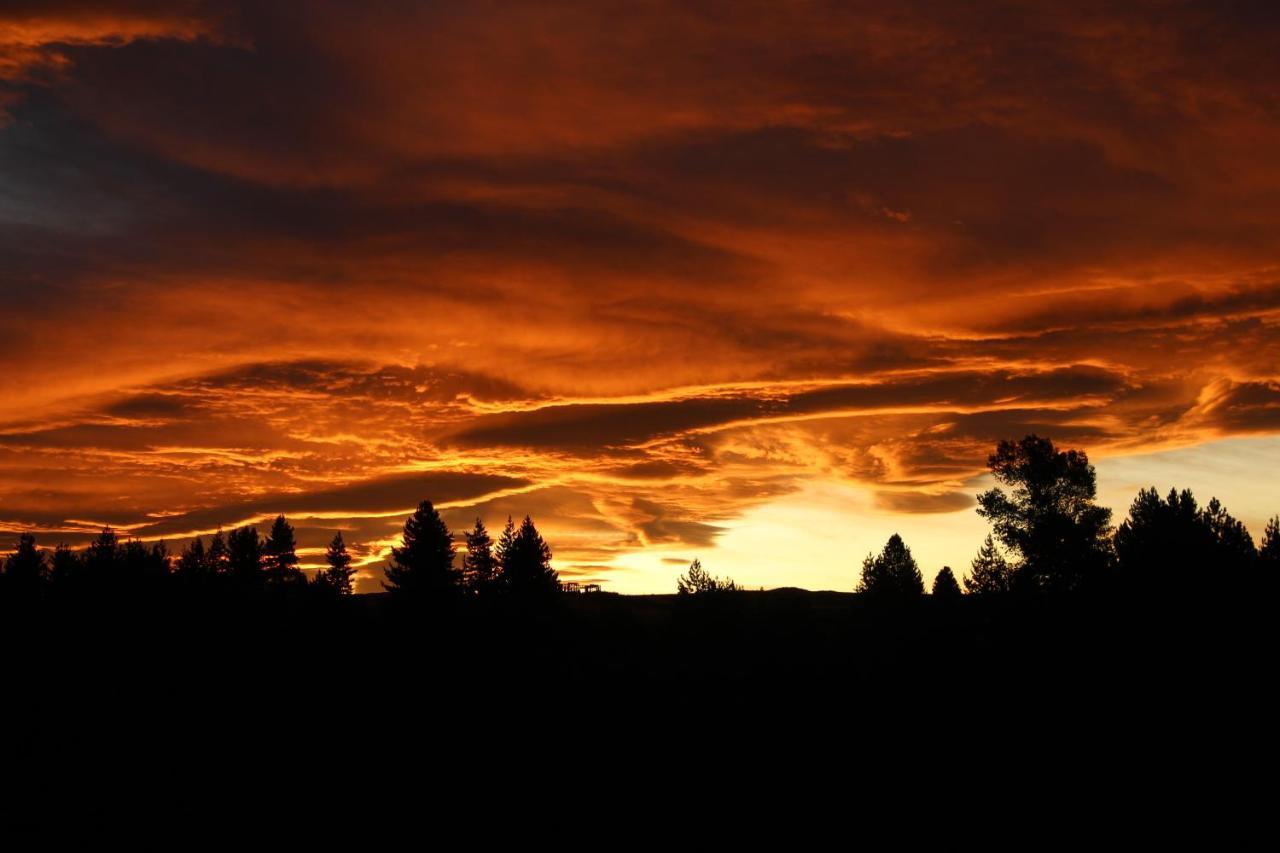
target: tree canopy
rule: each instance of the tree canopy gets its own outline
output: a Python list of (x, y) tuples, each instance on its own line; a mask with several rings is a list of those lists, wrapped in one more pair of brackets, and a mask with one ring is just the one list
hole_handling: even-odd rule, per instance
[(863, 563), (861, 578), (856, 591), (880, 597), (913, 597), (923, 595), (925, 590), (922, 574), (910, 550), (899, 535), (895, 533), (889, 539), (879, 555), (868, 554)]
[(699, 559), (694, 559), (686, 573), (677, 579), (677, 593), (681, 595), (701, 595), (725, 592), (733, 592), (739, 590), (736, 582), (729, 578), (714, 577), (704, 570)]
[(1015, 555), (1015, 584), (1028, 589), (1049, 592), (1077, 591), (1100, 579), (1111, 562), (1110, 527), (1111, 511), (1096, 504), (1096, 474), (1084, 451), (1058, 450), (1050, 439), (1029, 435), (1018, 441), (1001, 441), (987, 463), (997, 483), (1009, 489), (1008, 493), (998, 486), (978, 496), (978, 513), (991, 522), (995, 538)]
[(431, 501), (423, 501), (404, 525), (401, 545), (392, 549), (392, 561), (386, 568), (384, 586), (387, 590), (400, 595), (445, 595), (455, 593), (460, 587), (461, 574), (454, 566), (455, 549), (451, 533)]

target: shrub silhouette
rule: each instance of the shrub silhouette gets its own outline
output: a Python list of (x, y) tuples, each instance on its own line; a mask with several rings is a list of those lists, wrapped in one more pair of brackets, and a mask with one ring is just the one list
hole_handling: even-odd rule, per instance
[(700, 595), (738, 591), (738, 586), (732, 579), (713, 577), (703, 569), (699, 559), (694, 559), (686, 573), (677, 579), (677, 594), (682, 595)]

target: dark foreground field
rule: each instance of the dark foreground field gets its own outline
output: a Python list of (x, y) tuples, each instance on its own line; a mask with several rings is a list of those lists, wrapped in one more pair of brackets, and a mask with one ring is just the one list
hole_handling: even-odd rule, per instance
[[(915, 784), (981, 786), (1000, 767), (1003, 798), (1048, 772), (1058, 786), (1074, 773), (1089, 773), (1091, 790), (1128, 784), (1126, 773), (1184, 779), (1194, 786), (1240, 760), (1269, 761), (1275, 749), (1274, 626), (1268, 601), (1113, 602), (961, 599), (893, 604), (844, 593), (779, 590), (709, 596), (566, 595), (542, 605), (402, 606), (384, 596), (359, 596), (321, 606), (268, 598), (217, 605), (180, 600), (80, 605), (5, 614), (7, 745), (10, 771), (31, 761), (32, 778), (89, 809), (122, 795), (150, 798), (165, 815), (203, 814), (215, 797), (250, 787), (246, 808), (262, 808), (259, 796), (317, 798), (332, 784), (368, 789), (378, 802), (408, 790), (386, 780), (405, 775), (464, 794), (471, 786), (509, 788), (519, 777), (550, 798), (552, 780), (571, 770), (592, 797), (612, 798), (614, 785), (644, 785), (666, 797), (706, 773), (772, 789), (809, 784), (849, 762), (909, 775), (947, 773)], [(38, 799), (26, 814), (46, 821), (61, 805)], [(788, 761), (799, 780), (766, 770)]]

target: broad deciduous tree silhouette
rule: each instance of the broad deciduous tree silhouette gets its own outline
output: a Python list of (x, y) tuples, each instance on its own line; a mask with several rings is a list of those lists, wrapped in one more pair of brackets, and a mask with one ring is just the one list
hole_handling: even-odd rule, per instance
[(963, 594), (952, 570), (949, 566), (944, 566), (934, 579), (931, 591), (932, 595), (940, 599), (951, 599), (958, 598)]
[(970, 574), (964, 580), (965, 591), (969, 594), (983, 595), (1002, 594), (1010, 592), (1013, 587), (1013, 569), (995, 543), (989, 533), (977, 555), (971, 563)]
[(1002, 441), (987, 462), (997, 482), (1011, 490), (1007, 493), (998, 486), (978, 496), (978, 513), (991, 521), (996, 538), (1019, 558), (1015, 565), (1015, 584), (1021, 587), (1048, 592), (1065, 592), (1083, 589), (1102, 577), (1111, 561), (1110, 534), (1110, 510), (1096, 505), (1096, 474), (1085, 453), (1074, 450), (1058, 451), (1049, 439), (1030, 434), (1019, 441)]
[(895, 533), (889, 539), (879, 555), (870, 554), (864, 559), (861, 578), (856, 591), (879, 597), (913, 597), (923, 595), (924, 591), (923, 576), (909, 549), (899, 535)]
[(351, 566), (352, 559), (348, 552), (342, 534), (338, 531), (327, 547), (325, 558), (328, 568), (320, 571), (317, 576), (317, 582), (323, 587), (339, 595), (350, 595), (353, 591), (353, 578), (355, 571)]
[(384, 588), (399, 595), (417, 595), (436, 596), (452, 594), (460, 589), (460, 573), (453, 565), (455, 553), (452, 535), (430, 501), (423, 501), (415, 512), (405, 523), (401, 546), (392, 549), (392, 563), (386, 567)]
[(729, 578), (714, 577), (704, 570), (699, 559), (694, 559), (686, 573), (677, 579), (677, 592), (681, 595), (694, 595), (711, 594), (723, 592), (734, 592), (738, 590), (736, 582)]

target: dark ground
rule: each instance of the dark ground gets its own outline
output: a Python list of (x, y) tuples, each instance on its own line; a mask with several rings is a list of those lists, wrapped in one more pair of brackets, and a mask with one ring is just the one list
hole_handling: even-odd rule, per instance
[[(205, 814), (210, 789), (228, 796), (247, 785), (240, 808), (263, 809), (263, 792), (289, 799), (339, 785), (380, 798), (404, 793), (390, 778), (445, 781), (454, 794), (569, 772), (581, 795), (613, 802), (615, 786), (645, 785), (669, 798), (707, 778), (787, 789), (859, 767), (881, 769), (906, 784), (980, 789), (999, 770), (1000, 797), (1017, 797), (1048, 769), (1061, 785), (1071, 774), (1086, 774), (1088, 789), (1122, 797), (1126, 779), (1221, 779), (1238, 760), (1273, 761), (1276, 751), (1274, 624), (1269, 601), (1090, 602), (939, 600), (875, 602), (853, 594), (781, 590), (709, 597), (569, 595), (539, 607), (503, 602), (449, 608), (402, 606), (384, 596), (359, 596), (327, 606), (269, 599), (221, 604), (177, 600), (50, 607), (5, 614), (7, 767), (28, 767), (43, 791), (120, 793), (129, 778), (168, 815)], [(47, 800), (22, 812), (48, 819)]]

